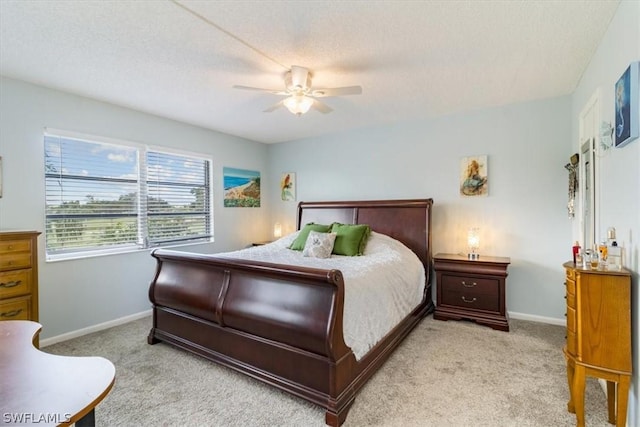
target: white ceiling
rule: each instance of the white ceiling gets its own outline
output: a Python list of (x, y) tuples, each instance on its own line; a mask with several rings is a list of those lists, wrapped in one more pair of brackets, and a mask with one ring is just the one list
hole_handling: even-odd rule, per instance
[[(4, 75), (266, 143), (286, 141), (364, 127), (432, 117), (486, 107), (570, 94), (575, 88), (619, 4), (619, 0), (500, 0), (419, 1), (204, 1), (182, 0), (114, 1), (24, 1), (0, 0), (0, 73)], [(233, 84), (283, 89), (283, 74), (290, 65), (308, 66), (313, 72), (313, 87), (363, 86), (363, 95), (323, 99), (335, 111), (326, 115), (313, 110), (298, 118), (282, 108), (268, 114), (261, 111), (282, 99), (273, 94), (233, 89)]]

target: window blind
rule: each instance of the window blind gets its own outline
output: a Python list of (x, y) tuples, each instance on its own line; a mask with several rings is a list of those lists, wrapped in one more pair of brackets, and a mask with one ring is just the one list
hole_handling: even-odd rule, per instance
[(45, 133), (44, 144), (45, 151), (46, 223), (45, 231), (47, 256), (62, 257), (90, 252), (111, 252), (211, 238), (210, 162), (206, 159), (131, 146), (94, 141)]

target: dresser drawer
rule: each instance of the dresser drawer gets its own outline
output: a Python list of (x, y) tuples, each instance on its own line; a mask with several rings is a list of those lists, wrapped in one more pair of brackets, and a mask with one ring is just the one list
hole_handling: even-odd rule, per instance
[(31, 320), (31, 315), (30, 309), (31, 305), (31, 296), (25, 296), (0, 301), (0, 320)]
[(567, 307), (571, 308), (575, 310), (576, 306), (576, 298), (575, 294), (569, 293), (567, 293), (566, 296), (566, 300)]
[(500, 289), (498, 280), (450, 275), (442, 275), (441, 292), (442, 299), (441, 303), (447, 305), (462, 307), (466, 309), (473, 309), (499, 312), (500, 308)]
[(31, 293), (32, 273), (31, 269), (0, 272), (0, 299), (4, 299)]
[(574, 332), (568, 330), (567, 333), (567, 350), (570, 354), (575, 356), (576, 354), (576, 347), (577, 349), (576, 342), (576, 336)]
[(0, 271), (12, 270), (17, 269), (23, 268), (27, 268), (31, 267), (31, 253), (15, 252), (3, 254), (0, 258)]
[(575, 280), (575, 270), (573, 269), (565, 269), (567, 279), (574, 280)]
[(565, 284), (566, 288), (567, 295), (571, 295), (575, 296), (576, 292), (576, 284), (574, 280), (566, 280)]
[(0, 256), (9, 253), (22, 252), (26, 252), (31, 253), (31, 240), (5, 240), (0, 242)]
[(577, 331), (576, 330), (576, 312), (575, 308), (567, 307), (567, 311), (566, 315), (567, 319), (567, 330), (573, 332)]

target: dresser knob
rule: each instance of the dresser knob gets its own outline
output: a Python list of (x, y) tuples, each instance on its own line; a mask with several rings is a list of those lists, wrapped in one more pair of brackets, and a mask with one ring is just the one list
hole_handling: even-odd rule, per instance
[(461, 282), (461, 283), (463, 286), (471, 288), (472, 287), (474, 287), (478, 284), (475, 282), (470, 283), (472, 284), (468, 284), (464, 281)]
[(466, 303), (472, 303), (476, 301), (478, 299), (475, 297), (472, 299), (471, 300), (467, 300), (465, 296), (462, 296), (461, 299)]

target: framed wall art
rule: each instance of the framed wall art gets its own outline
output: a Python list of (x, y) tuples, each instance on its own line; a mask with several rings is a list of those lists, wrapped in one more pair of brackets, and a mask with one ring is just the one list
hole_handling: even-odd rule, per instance
[(460, 164), (460, 195), (467, 197), (468, 196), (488, 196), (488, 171), (487, 158), (486, 154), (481, 156), (467, 157), (463, 157)]
[(224, 207), (260, 207), (260, 172), (236, 168), (224, 167), (223, 170), (224, 196)]
[(639, 107), (640, 88), (639, 90), (640, 76), (640, 62), (633, 62), (625, 71), (615, 84), (615, 116), (614, 139), (615, 146), (619, 148), (638, 138), (640, 134), (639, 123), (640, 114)]
[(295, 173), (290, 172), (288, 173), (283, 173), (280, 181), (281, 199), (284, 201), (296, 201), (296, 186), (295, 179), (296, 181)]

